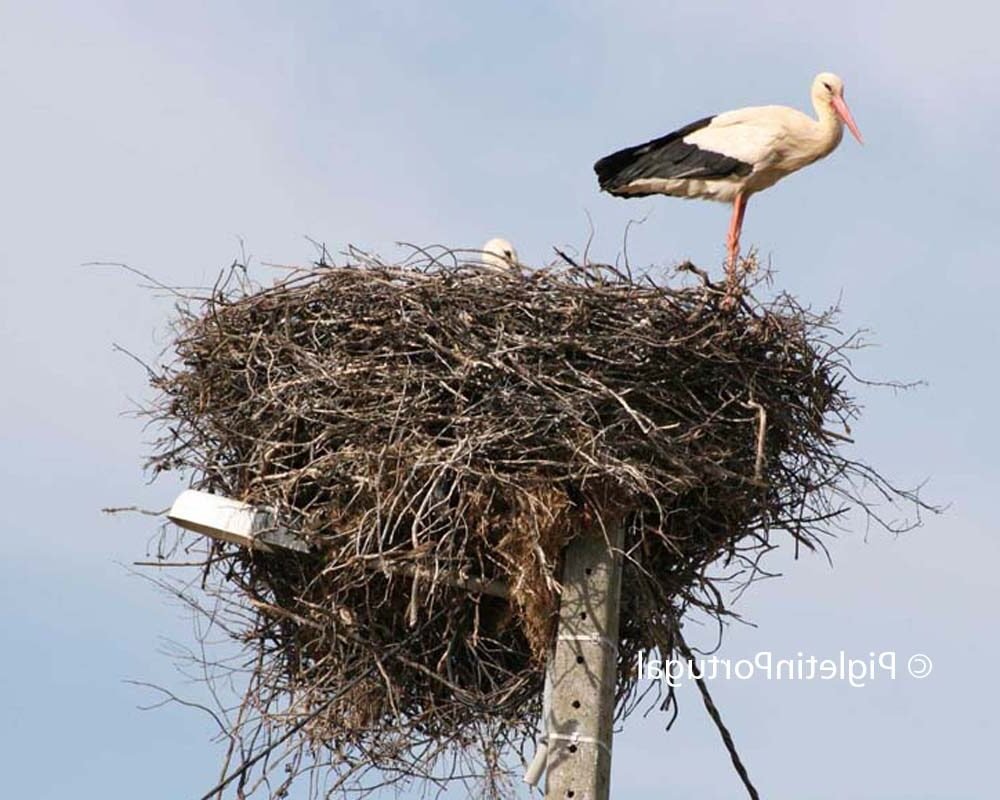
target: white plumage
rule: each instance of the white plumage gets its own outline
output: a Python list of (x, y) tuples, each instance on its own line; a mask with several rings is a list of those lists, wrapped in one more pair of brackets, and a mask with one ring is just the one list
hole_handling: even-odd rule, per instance
[(509, 241), (502, 238), (496, 237), (487, 241), (482, 248), (482, 263), (493, 268), (509, 270), (518, 268), (519, 262), (517, 251)]

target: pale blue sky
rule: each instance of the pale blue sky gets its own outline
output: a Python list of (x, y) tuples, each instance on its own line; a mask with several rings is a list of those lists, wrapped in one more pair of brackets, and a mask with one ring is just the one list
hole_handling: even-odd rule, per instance
[[(928, 498), (952, 503), (948, 512), (900, 539), (854, 529), (832, 543), (833, 569), (819, 557), (771, 562), (787, 575), (747, 592), (738, 608), (759, 627), (732, 628), (722, 654), (736, 659), (757, 653), (926, 652), (935, 662), (933, 675), (853, 689), (844, 684), (717, 683), (712, 686), (756, 783), (767, 798), (938, 800), (994, 797), (993, 743), (1000, 738), (995, 670), (998, 432), (995, 412), (998, 274), (995, 236), (1000, 65), (993, 42), (1000, 15), (992, 4), (665, 2), (447, 3), (147, 3), (0, 3), (0, 275), (2, 533), (7, 577), (0, 585), (0, 685), (4, 690), (0, 752), (6, 797), (185, 798), (199, 796), (217, 775), (219, 752), (206, 722), (191, 709), (135, 710), (152, 697), (122, 680), (148, 680), (195, 693), (159, 651), (164, 639), (192, 640), (185, 612), (120, 565), (142, 557), (156, 527), (145, 517), (107, 519), (98, 510), (112, 504), (167, 505), (179, 483), (145, 484), (140, 468), (145, 445), (140, 423), (119, 413), (147, 394), (142, 369), (110, 349), (116, 341), (151, 359), (163, 348), (170, 305), (119, 272), (80, 266), (94, 260), (126, 261), (172, 284), (205, 284), (239, 253), (240, 238), (257, 262), (303, 262), (313, 255), (307, 235), (337, 250), (352, 242), (393, 258), (396, 240), (473, 246), (498, 233), (513, 239), (526, 262), (548, 261), (552, 246), (583, 246), (593, 219), (595, 257), (614, 259), (629, 218), (650, 217), (630, 238), (633, 263), (660, 267), (688, 258), (717, 271), (729, 212), (724, 206), (654, 199), (627, 202), (598, 194), (590, 166), (597, 157), (715, 111), (771, 101), (807, 107), (809, 80), (823, 68), (841, 73), (866, 146), (847, 138), (836, 154), (751, 201), (743, 239), (772, 260), (777, 285), (820, 307), (842, 298), (844, 328), (869, 327), (878, 346), (859, 355), (857, 367), (866, 376), (927, 380), (928, 386), (912, 393), (865, 390), (855, 452), (904, 484), (929, 479)], [(739, 785), (694, 693), (685, 690), (680, 721), (666, 734), (659, 716), (633, 720), (615, 742), (614, 790), (617, 797), (739, 798)]]

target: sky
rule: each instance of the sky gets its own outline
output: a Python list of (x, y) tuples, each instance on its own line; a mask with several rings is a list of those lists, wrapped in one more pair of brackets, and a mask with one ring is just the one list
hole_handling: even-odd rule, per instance
[[(843, 329), (867, 328), (873, 346), (856, 355), (862, 376), (925, 382), (910, 392), (865, 387), (852, 452), (904, 486), (925, 482), (923, 497), (947, 509), (901, 537), (855, 525), (830, 543), (831, 559), (777, 553), (770, 565), (784, 577), (752, 587), (736, 606), (748, 623), (729, 628), (720, 657), (896, 654), (900, 670), (855, 687), (844, 681), (715, 680), (711, 688), (758, 787), (766, 798), (941, 800), (995, 797), (992, 743), (1000, 738), (995, 662), (998, 452), (996, 346), (998, 164), (993, 133), (1000, 119), (1000, 66), (994, 42), (1000, 11), (988, 3), (616, 2), (597, 0), (539, 3), (355, 2), (41, 2), (0, 2), (0, 360), (0, 495), (5, 577), (0, 584), (0, 685), (5, 689), (0, 744), (4, 794), (13, 797), (198, 798), (218, 775), (221, 751), (208, 718), (187, 707), (140, 710), (161, 698), (130, 681), (157, 683), (196, 697), (199, 687), (175, 669), (170, 644), (194, 641), (190, 614), (128, 567), (148, 553), (158, 529), (151, 517), (102, 515), (105, 505), (165, 508), (182, 485), (170, 477), (151, 484), (141, 468), (151, 434), (130, 411), (150, 397), (142, 368), (112, 347), (116, 343), (155, 363), (168, 342), (171, 299), (125, 271), (89, 264), (122, 261), (171, 285), (205, 285), (245, 250), (262, 280), (276, 274), (264, 265), (308, 262), (319, 240), (335, 253), (351, 243), (392, 259), (401, 241), (474, 248), (495, 234), (512, 239), (525, 263), (546, 263), (554, 247), (583, 249), (590, 237), (593, 258), (615, 260), (630, 219), (629, 257), (655, 274), (687, 258), (716, 273), (722, 263), (728, 209), (721, 205), (655, 198), (626, 201), (598, 193), (590, 166), (599, 156), (725, 109), (775, 102), (807, 109), (809, 82), (821, 69), (840, 73), (866, 145), (846, 138), (835, 154), (750, 201), (743, 236), (774, 269), (774, 286), (819, 309), (840, 302)], [(682, 717), (668, 733), (658, 714), (630, 720), (614, 740), (613, 797), (739, 798), (742, 790), (695, 691), (681, 687)], [(922, 680), (904, 674), (913, 654), (929, 656), (934, 670)]]

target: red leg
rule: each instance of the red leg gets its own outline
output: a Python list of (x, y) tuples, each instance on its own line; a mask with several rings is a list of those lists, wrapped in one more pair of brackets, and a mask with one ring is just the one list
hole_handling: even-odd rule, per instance
[(748, 203), (748, 196), (740, 194), (737, 200), (738, 206), (739, 207), (735, 233), (736, 247), (736, 255), (739, 256), (739, 245), (742, 227), (743, 222)]
[(742, 226), (747, 204), (747, 196), (738, 193), (733, 203), (733, 211), (727, 236), (727, 271), (731, 277), (734, 273), (739, 255), (739, 243)]

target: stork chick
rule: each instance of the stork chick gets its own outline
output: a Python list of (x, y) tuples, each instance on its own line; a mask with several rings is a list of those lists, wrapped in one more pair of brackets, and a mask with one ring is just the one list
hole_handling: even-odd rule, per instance
[(482, 246), (482, 264), (496, 269), (509, 270), (519, 268), (519, 261), (517, 252), (512, 244), (506, 239), (497, 237), (489, 240)]

